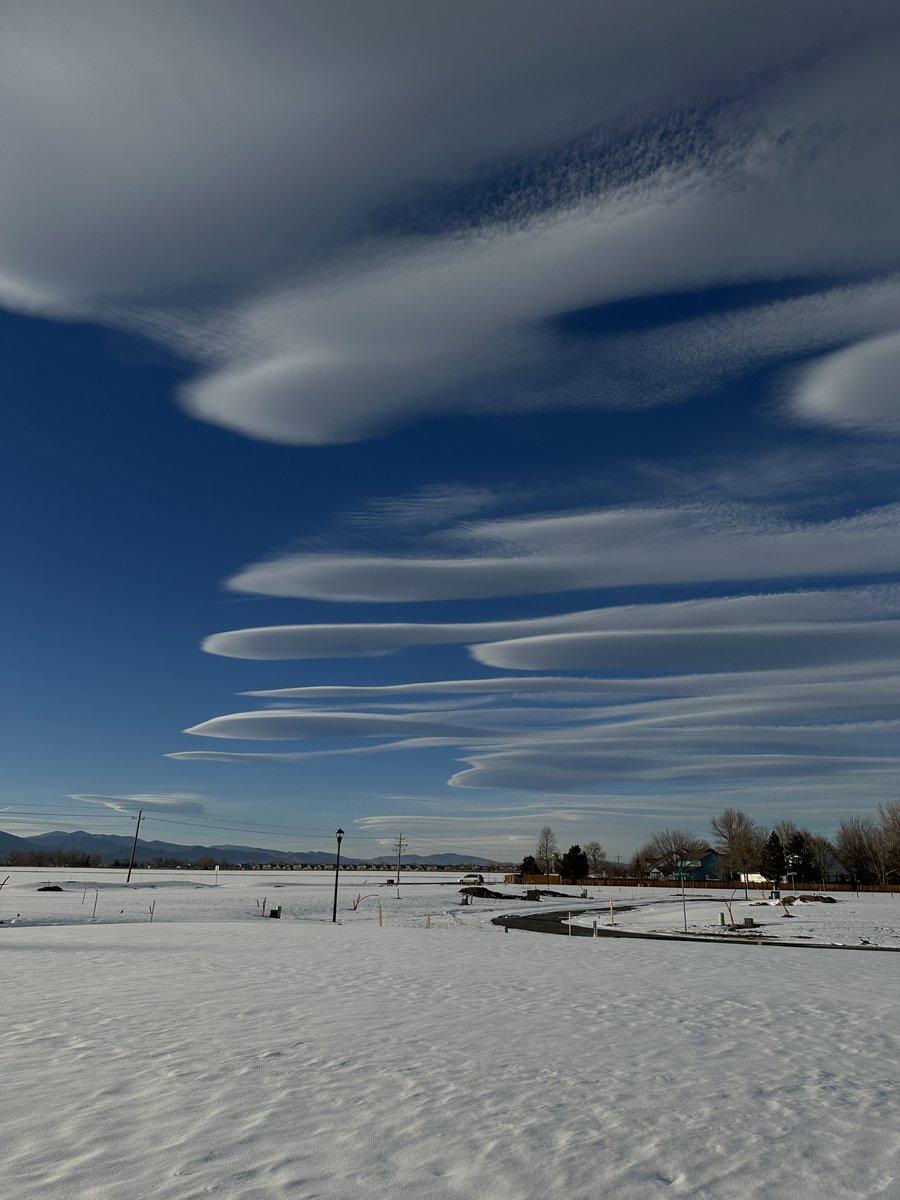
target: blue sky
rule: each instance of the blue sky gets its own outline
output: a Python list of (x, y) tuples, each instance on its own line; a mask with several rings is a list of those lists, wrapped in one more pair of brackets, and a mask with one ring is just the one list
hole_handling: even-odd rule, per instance
[(128, 834), (141, 807), (147, 838), (326, 849), (340, 823), (350, 855), (378, 854), (401, 832), (422, 855), (453, 848), (518, 860), (548, 823), (564, 845), (594, 838), (623, 858), (657, 827), (707, 831), (710, 814), (733, 805), (768, 823), (786, 815), (820, 832), (898, 795), (900, 239), (897, 226), (900, 17), (893, 3), (530, 3), (322, 5), (86, 2), (6, 6), (0, 50), (5, 181), (0, 197), (0, 333), (4, 349), (3, 529), (4, 743), (0, 828), (22, 834), (79, 826)]

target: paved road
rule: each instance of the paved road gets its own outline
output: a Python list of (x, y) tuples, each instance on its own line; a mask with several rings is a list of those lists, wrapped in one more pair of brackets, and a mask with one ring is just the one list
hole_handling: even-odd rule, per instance
[(892, 952), (900, 953), (900, 947), (787, 941), (777, 939), (758, 933), (749, 933), (730, 937), (723, 934), (706, 934), (660, 933), (625, 930), (599, 923), (600, 914), (608, 915), (608, 907), (571, 910), (567, 909), (534, 913), (524, 916), (505, 914), (493, 918), (491, 923), (509, 928), (568, 936), (594, 937), (591, 926), (571, 925), (565, 923), (570, 911), (582, 915), (596, 912), (598, 916), (597, 936), (607, 938), (625, 938), (662, 941), (711, 942), (722, 945), (778, 946), (799, 949), (837, 949)]

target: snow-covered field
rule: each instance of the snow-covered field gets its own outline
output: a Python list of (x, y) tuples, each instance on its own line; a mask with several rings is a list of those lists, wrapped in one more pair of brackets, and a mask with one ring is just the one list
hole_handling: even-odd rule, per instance
[[(378, 876), (342, 876), (337, 925), (331, 924), (332, 878), (315, 873), (225, 873), (137, 872), (128, 888), (122, 872), (12, 870), (0, 897), (0, 940), (3, 1104), (0, 1196), (14, 1200), (129, 1200), (133, 1197), (328, 1200), (423, 1200), (478, 1196), (480, 1200), (642, 1200), (681, 1196), (728, 1200), (833, 1200), (900, 1196), (900, 954), (547, 936), (492, 927), (491, 915), (551, 906), (482, 900), (461, 908), (457, 885), (403, 875), (399, 895)], [(900, 897), (839, 895), (836, 904), (781, 908), (735, 901), (736, 923), (751, 913), (773, 936), (849, 944), (900, 945)], [(621, 928), (681, 931), (681, 894), (623, 889), (594, 893), (582, 922), (607, 921), (610, 896)], [(717, 925), (725, 894), (687, 893), (688, 928), (731, 936)], [(282, 907), (282, 920), (262, 918), (262, 901)], [(38, 892), (50, 881), (63, 892)]]

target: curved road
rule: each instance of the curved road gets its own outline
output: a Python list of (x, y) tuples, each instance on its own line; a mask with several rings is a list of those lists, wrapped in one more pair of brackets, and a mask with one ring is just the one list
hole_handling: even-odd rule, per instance
[[(712, 942), (718, 945), (780, 946), (790, 948), (835, 949), (895, 952), (900, 954), (900, 947), (790, 941), (773, 938), (764, 934), (749, 932), (745, 935), (730, 937), (720, 934), (657, 933), (625, 930), (612, 926), (601, 926), (598, 920), (597, 937), (704, 943)], [(493, 924), (509, 928), (568, 936), (593, 937), (593, 930), (590, 926), (569, 925), (565, 922), (570, 913), (576, 916), (594, 912), (608, 914), (608, 907), (598, 908), (553, 910), (521, 916), (505, 914), (492, 918)]]

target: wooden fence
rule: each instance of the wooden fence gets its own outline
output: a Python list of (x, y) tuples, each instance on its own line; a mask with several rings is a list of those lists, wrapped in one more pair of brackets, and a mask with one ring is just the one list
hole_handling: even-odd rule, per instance
[[(512, 873), (504, 875), (504, 883), (528, 886), (578, 886), (583, 888), (616, 887), (681, 888), (682, 880), (649, 879), (629, 876), (593, 877), (576, 881), (574, 885), (566, 884), (558, 874), (542, 875), (525, 875)], [(900, 893), (900, 881), (893, 884), (860, 884), (856, 887), (848, 882), (829, 882), (825, 884), (810, 882), (782, 885), (780, 891), (789, 893), (812, 892), (862, 892), (892, 894)], [(721, 880), (696, 880), (684, 879), (684, 890), (714, 890), (719, 891), (733, 889), (744, 890), (744, 884)], [(749, 893), (768, 892), (772, 890), (770, 885), (752, 881), (747, 886)]]

